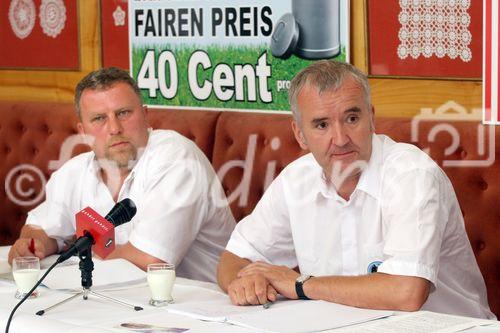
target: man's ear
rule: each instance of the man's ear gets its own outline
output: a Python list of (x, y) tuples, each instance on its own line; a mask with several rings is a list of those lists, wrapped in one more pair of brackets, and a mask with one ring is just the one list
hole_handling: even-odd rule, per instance
[(372, 105), (371, 108), (371, 115), (370, 113), (371, 119), (371, 129), (374, 134), (375, 130), (375, 109)]
[(82, 122), (78, 122), (77, 125), (77, 129), (79, 134), (81, 135), (85, 135), (85, 130), (84, 130)]
[(147, 127), (150, 127), (149, 120), (149, 110), (147, 106), (145, 105), (143, 105), (142, 108), (143, 116)]
[(83, 122), (78, 122), (77, 125), (78, 134), (81, 136), (81, 140), (83, 141), (79, 142), (87, 145), (92, 146), (93, 142), (94, 142), (95, 138), (91, 136), (86, 134), (84, 127), (82, 123)]
[(292, 120), (292, 130), (293, 130), (296, 141), (297, 141), (302, 149), (307, 150), (308, 150), (308, 146), (305, 138), (303, 134), (299, 124), (294, 120)]

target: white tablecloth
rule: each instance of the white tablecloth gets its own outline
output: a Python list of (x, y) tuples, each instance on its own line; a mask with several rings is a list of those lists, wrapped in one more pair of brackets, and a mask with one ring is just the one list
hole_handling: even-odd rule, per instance
[[(69, 297), (71, 293), (39, 288), (40, 296), (34, 299), (29, 299), (16, 311), (10, 327), (10, 332), (104, 332), (131, 332), (118, 326), (122, 323), (144, 323), (167, 327), (189, 328), (191, 332), (252, 332), (252, 331), (226, 324), (206, 322), (179, 315), (170, 314), (166, 311), (166, 307), (158, 308), (148, 305), (150, 294), (146, 282), (129, 287), (115, 290), (99, 291), (100, 293), (143, 307), (143, 311), (136, 311), (91, 296), (86, 300), (77, 298), (54, 309), (41, 316), (34, 315), (36, 312)], [(178, 302), (195, 299), (204, 300), (219, 299), (225, 296), (215, 284), (178, 278), (173, 290), (173, 298)], [(0, 331), (4, 331), (9, 314), (18, 301), (14, 296), (16, 288), (14, 284), (0, 280)], [(0, 273), (10, 272), (10, 267), (7, 262), (8, 247), (0, 247)]]
[[(77, 298), (54, 309), (49, 311), (44, 316), (37, 316), (35, 313), (68, 297), (71, 293), (43, 288), (39, 288), (40, 296), (34, 299), (28, 299), (17, 311), (10, 326), (10, 332), (63, 332), (67, 333), (80, 332), (133, 332), (119, 326), (123, 323), (140, 323), (166, 327), (187, 328), (190, 332), (247, 333), (256, 331), (223, 323), (207, 322), (167, 312), (168, 307), (156, 308), (148, 304), (150, 293), (146, 283), (142, 283), (124, 288), (104, 291), (100, 293), (143, 307), (144, 311), (136, 311), (90, 296), (88, 300)], [(173, 297), (176, 303), (180, 303), (189, 301), (218, 300), (228, 298), (215, 284), (178, 278), (173, 289)], [(18, 301), (14, 296), (16, 288), (13, 282), (0, 281), (0, 331), (4, 331), (9, 314)], [(0, 273), (10, 271), (10, 267), (7, 262), (8, 247), (0, 247)], [(466, 332), (494, 332), (495, 329), (481, 327), (472, 329)], [(147, 331), (142, 332), (161, 332), (152, 330)], [(500, 325), (495, 328), (500, 332)]]

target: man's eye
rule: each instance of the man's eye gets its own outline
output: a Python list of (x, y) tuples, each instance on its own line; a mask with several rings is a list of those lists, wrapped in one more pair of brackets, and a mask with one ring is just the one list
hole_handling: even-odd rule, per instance
[(120, 118), (122, 118), (127, 117), (130, 113), (130, 111), (128, 110), (124, 110), (119, 112), (118, 112), (117, 116)]
[(316, 128), (321, 129), (326, 129), (328, 127), (328, 123), (326, 122), (319, 122), (316, 126)]
[(347, 117), (347, 123), (348, 123), (352, 124), (357, 122), (359, 120), (359, 116), (355, 115), (351, 115)]
[(96, 116), (94, 117), (93, 117), (91, 121), (96, 123), (103, 122), (105, 118), (104, 116)]

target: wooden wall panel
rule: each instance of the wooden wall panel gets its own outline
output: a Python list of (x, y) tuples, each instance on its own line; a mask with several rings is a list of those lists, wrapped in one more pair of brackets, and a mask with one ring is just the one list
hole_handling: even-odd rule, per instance
[(377, 115), (400, 117), (410, 117), (420, 113), (420, 108), (430, 108), (434, 109), (450, 100), (454, 101), (469, 109), (481, 107), (481, 93), (482, 86), (481, 82), (473, 81), (466, 82), (456, 81), (428, 80), (381, 79), (370, 79), (372, 90), (372, 97)]

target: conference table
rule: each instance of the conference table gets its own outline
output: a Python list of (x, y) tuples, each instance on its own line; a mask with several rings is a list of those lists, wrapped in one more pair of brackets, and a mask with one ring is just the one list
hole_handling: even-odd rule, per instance
[[(169, 312), (169, 305), (164, 307), (154, 307), (148, 304), (150, 293), (145, 279), (130, 285), (124, 285), (100, 292), (109, 296), (143, 307), (143, 311), (136, 311), (90, 296), (88, 300), (76, 298), (46, 313), (42, 316), (36, 316), (36, 312), (60, 301), (72, 294), (66, 290), (57, 290), (39, 287), (40, 297), (29, 299), (21, 305), (14, 316), (10, 326), (10, 332), (63, 332), (67, 333), (94, 332), (175, 332), (179, 333), (184, 331), (195, 332), (216, 332), (220, 333), (231, 332), (238, 333), (261, 332), (262, 330), (232, 325), (227, 323), (202, 320), (188, 316)], [(191, 301), (227, 301), (227, 297), (215, 284), (181, 278), (177, 278), (174, 287), (172, 295), (176, 303), (180, 304)], [(14, 296), (16, 288), (15, 283), (0, 279), (0, 331), (4, 331), (10, 313), (18, 301)], [(0, 248), (0, 273), (6, 273), (11, 269), (7, 262), (8, 247), (4, 246)], [(477, 333), (500, 332), (500, 326), (497, 322), (490, 326), (483, 326), (471, 328), (465, 331)], [(342, 332), (346, 328), (326, 330), (325, 332)], [(289, 314), (294, 317), (294, 312)]]

